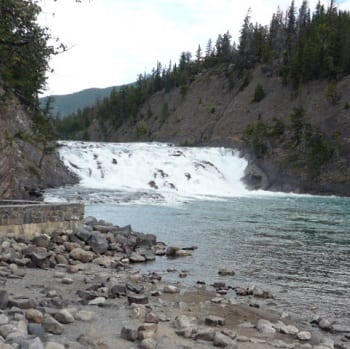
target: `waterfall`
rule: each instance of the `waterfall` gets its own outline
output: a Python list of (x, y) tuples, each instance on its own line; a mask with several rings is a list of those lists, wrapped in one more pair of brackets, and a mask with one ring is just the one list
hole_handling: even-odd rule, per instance
[(136, 200), (144, 199), (167, 202), (195, 199), (215, 199), (247, 195), (248, 191), (241, 180), (243, 176), (247, 161), (239, 156), (238, 152), (230, 148), (196, 147), (183, 147), (160, 143), (107, 143), (85, 142), (61, 141), (59, 150), (60, 156), (66, 166), (80, 178), (79, 195), (84, 195), (88, 192), (90, 198), (94, 196), (94, 200), (100, 200), (118, 196), (117, 202), (132, 198)]

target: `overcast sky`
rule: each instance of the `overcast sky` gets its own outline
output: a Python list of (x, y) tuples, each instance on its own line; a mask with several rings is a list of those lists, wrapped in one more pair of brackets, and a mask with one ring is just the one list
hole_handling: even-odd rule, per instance
[[(40, 22), (50, 28), (50, 32), (70, 48), (67, 52), (54, 56), (50, 65), (55, 71), (49, 75), (47, 94), (65, 94), (92, 87), (104, 87), (129, 83), (135, 81), (139, 73), (150, 72), (158, 61), (165, 64), (177, 62), (182, 51), (191, 51), (194, 55), (199, 43), (204, 50), (209, 37), (215, 42), (218, 35), (229, 31), (235, 40), (238, 41), (239, 31), (249, 7), (252, 11), (252, 21), (267, 25), (279, 5), (284, 11), (289, 5), (291, 0), (249, 0), (245, 1), (229, 0), (84, 0), (80, 3), (70, 0), (43, 0)], [(350, 9), (350, 0), (342, 1), (341, 7)], [(317, 0), (308, 2), (313, 10)], [(298, 8), (302, 1), (295, 0)]]

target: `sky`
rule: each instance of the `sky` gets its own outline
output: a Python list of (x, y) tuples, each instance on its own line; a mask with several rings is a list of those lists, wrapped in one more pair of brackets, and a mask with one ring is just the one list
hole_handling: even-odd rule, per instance
[[(239, 32), (248, 10), (251, 7), (251, 21), (267, 25), (279, 5), (282, 10), (288, 9), (291, 0), (247, 0), (243, 1), (231, 0), (83, 0), (78, 3), (73, 0), (41, 0), (42, 13), (39, 18), (40, 24), (49, 28), (51, 34), (68, 47), (67, 51), (52, 57), (50, 65), (54, 72), (48, 74), (48, 85), (44, 95), (66, 94), (93, 87), (106, 87), (125, 84), (135, 81), (140, 73), (149, 73), (158, 61), (165, 65), (177, 62), (182, 51), (189, 51), (194, 55), (199, 43), (204, 50), (209, 38), (215, 42), (218, 35), (229, 31), (235, 41), (238, 42)], [(350, 9), (350, 0), (341, 1), (340, 7)], [(316, 6), (317, 0), (308, 1), (312, 10)], [(302, 1), (295, 1), (298, 8)]]

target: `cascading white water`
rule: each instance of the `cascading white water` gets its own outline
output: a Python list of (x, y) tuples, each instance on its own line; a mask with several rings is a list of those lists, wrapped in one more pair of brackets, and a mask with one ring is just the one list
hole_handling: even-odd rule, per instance
[(203, 147), (203, 148), (180, 147), (162, 143), (109, 143), (75, 142), (66, 141), (60, 143), (60, 155), (66, 166), (80, 178), (80, 188), (121, 192), (146, 193), (151, 199), (162, 198), (162, 201), (180, 201), (184, 199), (214, 197), (229, 197), (246, 195), (248, 191), (241, 181), (247, 162), (244, 158), (239, 157), (238, 153), (232, 149)]

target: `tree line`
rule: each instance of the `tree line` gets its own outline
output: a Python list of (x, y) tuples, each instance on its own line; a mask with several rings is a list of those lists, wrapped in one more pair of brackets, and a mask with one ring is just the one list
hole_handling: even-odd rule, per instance
[(57, 119), (55, 123), (59, 136), (65, 138), (75, 138), (78, 130), (81, 137), (87, 139), (88, 135), (87, 130), (93, 118), (98, 121), (103, 132), (106, 122), (116, 129), (125, 121), (133, 123), (144, 116), (138, 114), (140, 107), (155, 93), (162, 90), (167, 92), (177, 87), (184, 98), (191, 83), (199, 73), (213, 67), (224, 66), (230, 87), (234, 87), (234, 79), (241, 79), (241, 90), (249, 83), (249, 71), (259, 64), (264, 64), (272, 67), (281, 76), (283, 84), (289, 84), (297, 89), (299, 85), (312, 80), (325, 79), (335, 81), (345, 75), (350, 73), (350, 15), (349, 11), (337, 9), (336, 1), (332, 0), (327, 7), (319, 1), (312, 12), (307, 1), (303, 1), (300, 7), (296, 7), (294, 0), (284, 12), (279, 8), (273, 14), (269, 25), (265, 26), (251, 21), (251, 11), (249, 10), (242, 24), (238, 44), (233, 41), (229, 32), (218, 35), (216, 41), (209, 39), (204, 49), (199, 45), (194, 56), (189, 52), (182, 52), (178, 62), (165, 65), (158, 62), (156, 66), (150, 73), (140, 74), (135, 83), (125, 86), (119, 90), (113, 90), (110, 96), (100, 101), (95, 105), (79, 111), (63, 119)]

